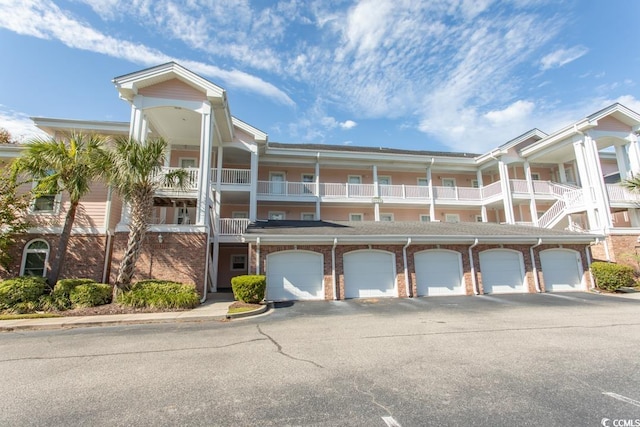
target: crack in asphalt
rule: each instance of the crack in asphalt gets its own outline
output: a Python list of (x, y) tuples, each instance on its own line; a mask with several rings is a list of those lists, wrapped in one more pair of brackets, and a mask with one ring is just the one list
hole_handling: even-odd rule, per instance
[(273, 343), (276, 347), (278, 353), (293, 360), (309, 363), (319, 368), (324, 369), (324, 366), (319, 364), (314, 361), (295, 357), (287, 353), (282, 350), (282, 346), (273, 338), (261, 330), (260, 325), (255, 325), (259, 333), (264, 336)]
[(362, 394), (369, 396), (371, 398), (371, 402), (382, 409), (391, 417), (393, 417), (393, 415), (389, 408), (388, 408), (376, 400), (375, 395), (369, 391), (361, 390), (359, 389), (358, 384), (354, 382), (354, 386), (356, 390), (357, 391)]
[(557, 326), (541, 327), (519, 328), (479, 329), (460, 331), (453, 331), (431, 332), (404, 334), (383, 335), (367, 336), (360, 337), (362, 339), (394, 338), (399, 338), (419, 336), (442, 335), (467, 334), (474, 334), (486, 332), (504, 332), (523, 331), (546, 330), (575, 329), (598, 329), (623, 326), (640, 326), (640, 323), (628, 323), (624, 324), (613, 324), (605, 325), (585, 326), (577, 325)]
[(218, 349), (259, 341), (264, 341), (264, 338), (256, 338), (248, 340), (217, 346), (206, 346), (171, 349), (122, 352), (110, 353), (87, 354), (81, 355), (55, 356), (39, 356), (5, 359), (0, 359), (0, 363), (7, 362), (34, 360), (57, 360), (100, 357), (107, 357), (125, 355), (161, 353), (177, 352), (197, 350)]

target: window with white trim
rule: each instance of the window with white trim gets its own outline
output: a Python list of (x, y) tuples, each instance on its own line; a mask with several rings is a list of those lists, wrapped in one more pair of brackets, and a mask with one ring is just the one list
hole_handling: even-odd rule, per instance
[(445, 222), (450, 223), (458, 223), (460, 222), (460, 218), (459, 214), (445, 214)]
[(482, 215), (475, 215), (475, 221), (478, 222), (483, 222)]
[(186, 225), (191, 223), (191, 220), (188, 208), (186, 207), (179, 207), (177, 208), (176, 209), (176, 224), (182, 224)]
[[(56, 194), (41, 194), (33, 198), (30, 205), (30, 213), (39, 214), (45, 214), (58, 213), (61, 201), (61, 193)], [(32, 184), (32, 188), (35, 189), (39, 183), (36, 180)]]
[(232, 214), (232, 218), (235, 219), (247, 219), (248, 217), (248, 212), (244, 211), (233, 211)]
[(428, 179), (426, 178), (417, 178), (417, 185), (420, 186), (428, 186)]
[(43, 240), (33, 240), (26, 245), (23, 254), (20, 274), (24, 276), (32, 276), (45, 277), (46, 273), (46, 267), (48, 260), (50, 248), (48, 243)]
[(271, 220), (284, 220), (286, 216), (284, 211), (270, 211), (268, 214), (268, 219)]
[(361, 213), (350, 213), (349, 216), (349, 221), (363, 221), (363, 214)]
[(531, 179), (534, 180), (540, 180), (540, 174), (538, 173), (531, 173)]
[(313, 174), (303, 173), (301, 176), (302, 181), (303, 185), (303, 192), (306, 194), (312, 194), (314, 193), (315, 185), (315, 175)]
[(392, 181), (390, 176), (378, 176), (378, 181), (379, 185), (391, 185)]
[(420, 217), (420, 221), (423, 222), (431, 222), (431, 218), (430, 215), (426, 214), (421, 214)]
[(455, 178), (442, 178), (441, 180), (443, 188), (444, 187), (455, 187), (456, 185), (456, 183)]
[(479, 188), (479, 181), (477, 179), (473, 179), (472, 178), (471, 183), (472, 188)]
[(303, 212), (302, 214), (301, 212), (301, 220), (307, 221), (311, 221), (315, 220), (315, 213), (307, 213)]
[(379, 217), (381, 222), (382, 221), (390, 222), (394, 221), (394, 218), (393, 213), (380, 213)]
[(243, 255), (231, 255), (230, 264), (230, 270), (233, 271), (246, 271), (247, 269), (247, 255), (241, 254)]
[(180, 168), (196, 168), (198, 167), (196, 158), (189, 157), (181, 158), (183, 157), (179, 158), (179, 162)]
[(358, 175), (349, 175), (348, 178), (348, 183), (351, 184), (361, 184), (362, 182), (362, 176)]

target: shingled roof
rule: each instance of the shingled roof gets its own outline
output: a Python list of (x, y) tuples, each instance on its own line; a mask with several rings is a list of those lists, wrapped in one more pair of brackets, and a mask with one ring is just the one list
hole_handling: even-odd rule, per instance
[(534, 242), (540, 239), (548, 243), (588, 243), (596, 240), (599, 236), (592, 234), (517, 225), (468, 222), (463, 223), (382, 221), (302, 221), (286, 220), (282, 221), (260, 221), (250, 224), (244, 235), (245, 241), (255, 241), (260, 236), (261, 242), (274, 241), (329, 241), (334, 238), (342, 240), (363, 242), (394, 241), (405, 241), (409, 238), (422, 242), (445, 243), (474, 242), (476, 238), (481, 242), (501, 243)]
[(381, 147), (373, 147), (346, 145), (314, 144), (310, 143), (306, 144), (282, 143), (274, 142), (269, 142), (268, 147), (272, 148), (297, 149), (321, 151), (333, 151), (352, 152), (375, 153), (404, 154), (426, 156), (466, 158), (474, 158), (479, 156), (479, 154), (460, 152), (431, 151), (425, 150), (411, 150), (391, 148)]

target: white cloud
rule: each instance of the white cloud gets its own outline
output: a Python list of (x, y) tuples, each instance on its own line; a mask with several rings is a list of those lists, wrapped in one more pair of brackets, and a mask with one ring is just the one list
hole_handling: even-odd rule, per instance
[(588, 49), (586, 47), (578, 45), (567, 49), (562, 48), (546, 55), (542, 58), (540, 62), (542, 70), (547, 70), (553, 68), (559, 68), (579, 58), (588, 53)]
[(210, 77), (221, 79), (231, 86), (255, 92), (261, 95), (271, 97), (274, 101), (287, 105), (294, 105), (292, 99), (284, 92), (273, 85), (256, 76), (237, 70), (225, 70), (209, 64), (175, 58), (142, 44), (115, 38), (104, 34), (85, 23), (78, 21), (68, 12), (63, 11), (56, 5), (47, 0), (25, 2), (21, 0), (11, 0), (0, 4), (0, 26), (19, 34), (60, 41), (68, 47), (96, 52), (147, 66), (155, 65), (170, 61), (176, 61), (200, 73)]
[(535, 106), (534, 102), (518, 100), (504, 109), (500, 110), (493, 110), (484, 114), (484, 117), (490, 121), (492, 125), (496, 126), (516, 121), (520, 121), (529, 117)]
[(8, 130), (14, 139), (21, 142), (36, 137), (43, 137), (47, 135), (41, 130), (37, 128), (27, 114), (9, 109), (5, 106), (0, 104), (0, 128), (4, 128)]
[(606, 100), (601, 103), (603, 107), (610, 105), (617, 102), (623, 105), (640, 114), (640, 100), (631, 95), (624, 95), (612, 100)]
[(343, 129), (348, 130), (353, 128), (357, 126), (357, 122), (351, 120), (347, 120), (338, 124)]

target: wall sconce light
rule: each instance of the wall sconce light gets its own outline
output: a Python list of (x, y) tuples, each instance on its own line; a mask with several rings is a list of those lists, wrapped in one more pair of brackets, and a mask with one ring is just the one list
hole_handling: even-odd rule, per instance
[(158, 234), (158, 241), (161, 245), (163, 243), (164, 239), (163, 235), (162, 234)]

